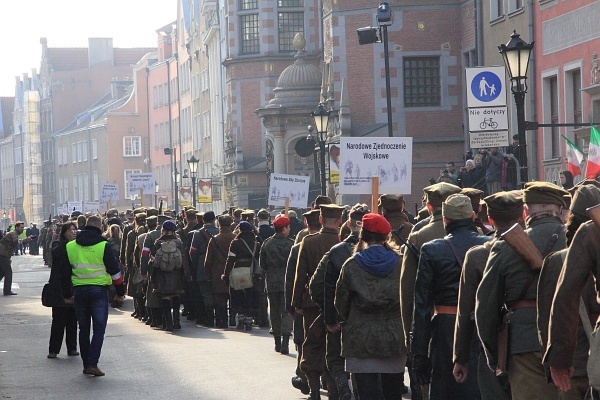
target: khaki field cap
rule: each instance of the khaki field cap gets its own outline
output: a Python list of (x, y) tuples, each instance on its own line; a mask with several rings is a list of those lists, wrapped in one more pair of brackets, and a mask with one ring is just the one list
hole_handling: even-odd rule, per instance
[(550, 204), (562, 206), (565, 206), (565, 202), (563, 196), (568, 193), (568, 192), (554, 184), (547, 182), (529, 182), (525, 184), (523, 192), (523, 199), (525, 204)]
[(352, 219), (360, 221), (364, 215), (370, 212), (369, 208), (366, 204), (356, 203), (351, 209), (349, 213), (350, 220), (351, 219)]
[(469, 197), (471, 200), (472, 206), (474, 211), (480, 210), (479, 209), (481, 199), (481, 197), (484, 193), (483, 191), (478, 189), (472, 188), (463, 188), (460, 193), (465, 195)]
[(498, 192), (492, 195), (485, 197), (484, 200), (487, 205), (487, 211), (489, 216), (496, 220), (503, 221), (511, 221), (517, 219), (523, 215), (523, 200), (522, 191), (518, 190), (506, 191)]
[(218, 222), (221, 227), (227, 227), (232, 225), (233, 223), (233, 219), (231, 216), (227, 215), (219, 215), (218, 218)]
[(586, 184), (577, 188), (573, 197), (570, 207), (571, 212), (575, 214), (579, 215), (587, 219), (588, 215), (586, 209), (600, 204), (600, 189), (594, 185)]
[(320, 210), (316, 209), (304, 213), (303, 216), (306, 220), (308, 225), (309, 224), (319, 223)]
[(427, 202), (436, 207), (441, 207), (443, 202), (452, 194), (460, 193), (461, 188), (455, 185), (443, 182), (440, 182), (424, 188), (423, 190), (427, 197)]
[(473, 210), (470, 199), (468, 196), (461, 194), (453, 194), (446, 199), (442, 205), (442, 215), (446, 218), (454, 220), (466, 219), (471, 218), (473, 214)]
[(323, 204), (320, 206), (320, 210), (322, 217), (327, 218), (334, 218), (338, 219), (341, 218), (344, 207), (333, 204)]
[(381, 207), (387, 211), (401, 211), (403, 204), (403, 195), (393, 194), (384, 194), (379, 197), (378, 207)]

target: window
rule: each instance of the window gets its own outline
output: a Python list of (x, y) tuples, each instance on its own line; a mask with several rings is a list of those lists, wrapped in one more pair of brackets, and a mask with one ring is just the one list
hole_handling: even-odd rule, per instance
[(572, 92), (573, 102), (572, 100), (573, 114), (573, 122), (575, 123), (582, 122), (582, 112), (581, 89), (581, 71), (578, 69), (571, 72)]
[(134, 157), (141, 156), (141, 136), (125, 136), (123, 139), (123, 157)]
[(523, 9), (523, 4), (524, 0), (509, 0), (508, 3), (508, 12), (510, 13), (518, 11)]
[(98, 191), (99, 187), (98, 188), (99, 184), (98, 172), (93, 170), (92, 194), (92, 197), (93, 201), (98, 201), (99, 199)]
[(87, 202), (90, 201), (89, 190), (89, 180), (88, 175), (87, 173), (82, 175), (83, 191), (83, 200)]
[(439, 57), (408, 57), (403, 60), (404, 70), (404, 101), (405, 107), (428, 107), (441, 105), (441, 95)]
[(304, 5), (304, 1), (302, 0), (278, 0), (278, 6), (281, 7), (303, 7)]
[(210, 137), (210, 116), (208, 112), (206, 112), (202, 114), (203, 124), (203, 137), (206, 138)]
[[(558, 88), (558, 84), (557, 77), (555, 76), (547, 79), (550, 98), (549, 104), (550, 108), (550, 123), (559, 123), (559, 109)], [(551, 127), (551, 157), (556, 158), (560, 157), (560, 133), (558, 127)]]
[(63, 146), (62, 148), (63, 154), (63, 159), (64, 165), (68, 165), (68, 151), (67, 146)]
[(498, 19), (504, 16), (504, 0), (490, 0), (490, 21), (493, 21)]
[(92, 157), (94, 160), (98, 158), (97, 149), (98, 151), (97, 144), (97, 139), (92, 139)]
[(158, 90), (156, 86), (154, 86), (153, 89), (153, 106), (155, 109), (158, 108), (158, 101), (159, 99), (158, 94)]
[(76, 163), (77, 161), (77, 145), (78, 144), (74, 143), (72, 145), (72, 163)]
[(258, 0), (240, 0), (240, 9), (245, 10), (253, 9), (257, 9), (258, 7)]
[(304, 33), (304, 12), (278, 12), (279, 52), (288, 52), (294, 50), (293, 42), (294, 36), (298, 33)]
[(163, 103), (164, 96), (163, 89), (163, 85), (159, 85), (158, 90), (158, 107), (159, 107), (163, 106), (164, 102)]
[(82, 143), (82, 155), (83, 161), (88, 161), (88, 145), (86, 141), (85, 141), (83, 142)]
[(125, 198), (130, 199), (131, 199), (133, 194), (137, 194), (140, 192), (136, 191), (130, 192), (128, 183), (130, 174), (139, 173), (143, 172), (139, 169), (132, 169), (130, 170), (124, 170), (124, 186), (126, 189), (126, 194)]
[(259, 45), (259, 18), (258, 14), (251, 14), (247, 15), (241, 15), (241, 54), (247, 54), (258, 53), (260, 48)]
[(73, 175), (73, 200), (76, 201), (80, 201), (79, 196), (78, 177), (78, 175)]
[(64, 182), (62, 178), (59, 178), (59, 203), (63, 203), (65, 202), (64, 191)]

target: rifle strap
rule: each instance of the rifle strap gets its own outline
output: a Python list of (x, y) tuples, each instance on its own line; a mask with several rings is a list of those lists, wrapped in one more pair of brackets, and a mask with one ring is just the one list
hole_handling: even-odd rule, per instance
[(443, 239), (448, 243), (453, 254), (460, 267), (462, 268), (464, 261), (464, 255), (461, 257), (459, 257), (458, 252), (452, 241), (447, 238)]

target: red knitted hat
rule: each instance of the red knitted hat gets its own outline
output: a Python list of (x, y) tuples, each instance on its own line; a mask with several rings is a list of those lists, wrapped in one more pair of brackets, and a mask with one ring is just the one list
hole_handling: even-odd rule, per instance
[(391, 231), (391, 225), (382, 215), (374, 213), (368, 213), (363, 216), (362, 221), (362, 228), (370, 232), (384, 235), (388, 235)]

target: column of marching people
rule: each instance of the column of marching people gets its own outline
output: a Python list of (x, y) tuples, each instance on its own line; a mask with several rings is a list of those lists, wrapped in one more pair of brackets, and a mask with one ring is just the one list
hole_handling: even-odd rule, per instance
[[(598, 276), (598, 225), (591, 215), (600, 201), (599, 182), (585, 180), (567, 191), (549, 182), (528, 182), (522, 190), (502, 191), (486, 196), (480, 189), (459, 187), (443, 181), (423, 188), (423, 207), (415, 219), (405, 208), (402, 194), (380, 195), (377, 211), (365, 205), (341, 206), (320, 195), (300, 219), (294, 211), (276, 213), (233, 208), (219, 215), (186, 207), (179, 216), (150, 207), (120, 212), (111, 208), (102, 217), (103, 235), (120, 266), (123, 284), (114, 286), (110, 306), (123, 306), (123, 287), (133, 302), (133, 317), (155, 329), (173, 333), (194, 325), (182, 324), (182, 318), (202, 327), (250, 332), (257, 327), (268, 327), (277, 353), (289, 354), (291, 345), (296, 347), (297, 359), (291, 385), (314, 400), (324, 393), (331, 399), (399, 399), (410, 391), (411, 399), (591, 399), (599, 396), (588, 380), (586, 367), (589, 344), (580, 316), (580, 298), (594, 329), (600, 309), (594, 277)], [(63, 247), (79, 233), (94, 229), (86, 225), (86, 218), (75, 213), (44, 222), (44, 239), (52, 234)], [(75, 355), (73, 324), (57, 313), (48, 357), (56, 357), (66, 328), (68, 355)], [(44, 244), (44, 259), (51, 265), (73, 264), (74, 256), (59, 249), (48, 252)]]

